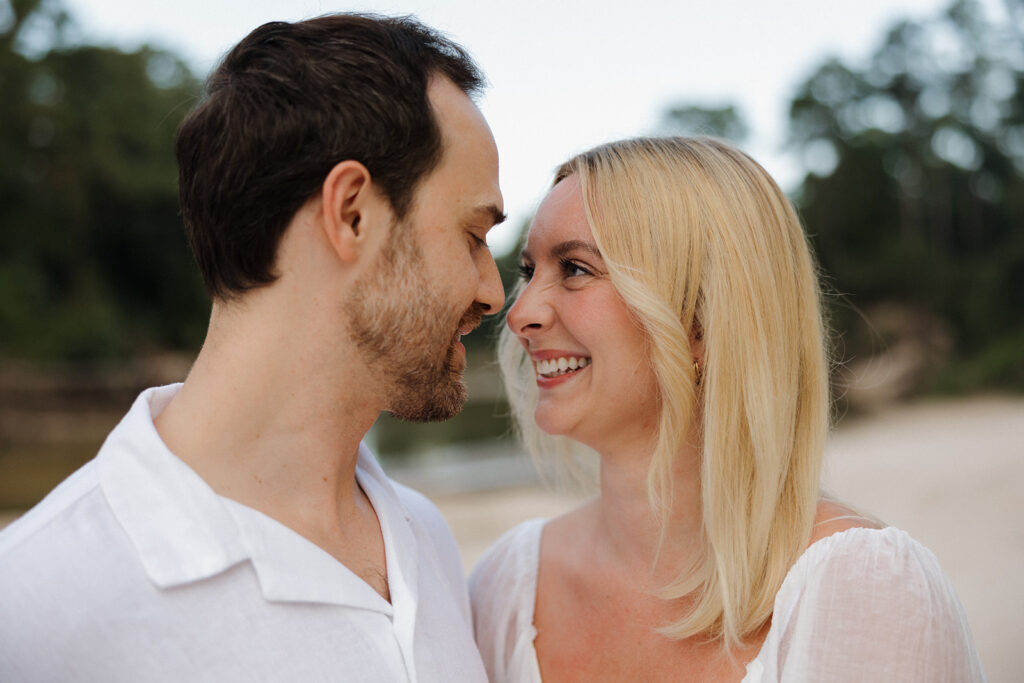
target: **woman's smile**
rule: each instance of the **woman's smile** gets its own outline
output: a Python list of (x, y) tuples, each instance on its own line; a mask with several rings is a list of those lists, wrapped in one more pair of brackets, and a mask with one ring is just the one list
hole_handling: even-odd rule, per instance
[(579, 372), (589, 365), (591, 361), (590, 358), (582, 356), (560, 356), (560, 357), (541, 360), (534, 360), (534, 365), (537, 375), (538, 381), (545, 379), (552, 379), (565, 376)]
[(596, 244), (587, 220), (578, 178), (573, 176), (556, 185), (539, 207), (522, 254), (521, 271), (523, 282), (516, 300), (507, 314), (507, 324), (528, 354), (540, 400), (535, 408), (536, 423), (543, 431), (569, 437), (592, 446), (606, 444), (613, 438), (633, 442), (647, 441), (652, 428), (648, 416), (657, 413), (657, 386), (647, 349), (646, 335), (608, 277), (608, 268)]

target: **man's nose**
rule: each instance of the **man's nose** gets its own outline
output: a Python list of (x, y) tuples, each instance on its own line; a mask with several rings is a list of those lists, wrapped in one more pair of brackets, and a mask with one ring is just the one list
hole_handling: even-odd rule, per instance
[(485, 314), (494, 314), (501, 310), (504, 304), (505, 296), (504, 290), (496, 264), (492, 256), (488, 255), (481, 269), (479, 289), (477, 295), (477, 302), (481, 304)]

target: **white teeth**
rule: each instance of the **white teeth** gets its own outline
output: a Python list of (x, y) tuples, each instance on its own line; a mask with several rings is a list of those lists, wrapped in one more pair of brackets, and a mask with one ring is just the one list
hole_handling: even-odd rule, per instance
[(586, 367), (590, 362), (590, 358), (580, 357), (562, 357), (555, 359), (535, 361), (535, 365), (538, 375), (548, 377), (553, 377), (562, 375)]

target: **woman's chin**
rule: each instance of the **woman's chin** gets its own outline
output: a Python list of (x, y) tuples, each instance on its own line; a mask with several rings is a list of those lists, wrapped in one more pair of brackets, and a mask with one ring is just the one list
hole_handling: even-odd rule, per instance
[(565, 434), (555, 426), (550, 424), (545, 421), (536, 420), (537, 426), (541, 431), (550, 436), (561, 436)]
[(534, 415), (536, 425), (541, 431), (550, 436), (560, 436), (580, 441), (581, 421), (578, 415), (565, 415), (555, 411), (543, 410), (539, 406)]
[(568, 436), (566, 421), (558, 416), (549, 411), (541, 410), (539, 406), (534, 415), (536, 426), (547, 435), (552, 436)]

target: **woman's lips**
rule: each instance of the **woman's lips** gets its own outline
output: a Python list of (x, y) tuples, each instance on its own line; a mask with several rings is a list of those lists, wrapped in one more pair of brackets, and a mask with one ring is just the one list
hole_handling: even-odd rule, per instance
[(591, 364), (591, 359), (585, 356), (568, 354), (566, 355), (554, 356), (544, 359), (535, 359), (533, 362), (539, 386), (548, 387), (560, 384), (574, 377)]

